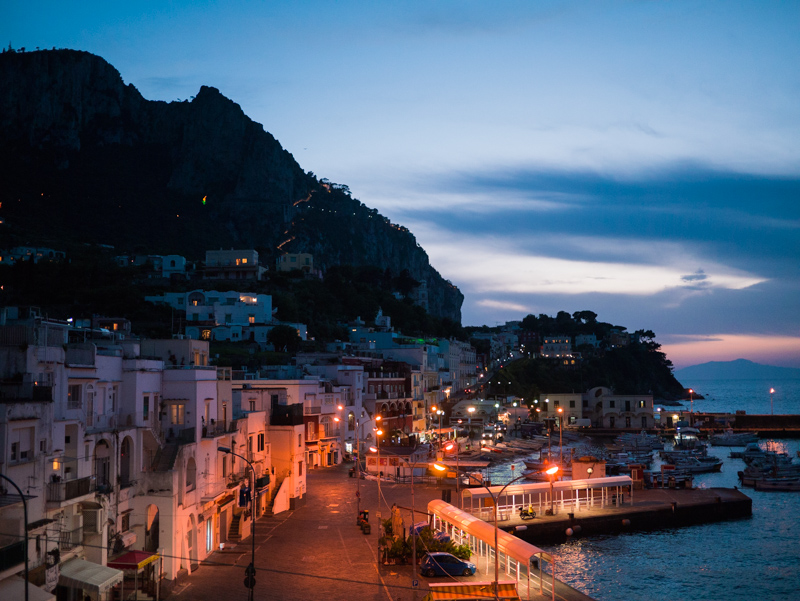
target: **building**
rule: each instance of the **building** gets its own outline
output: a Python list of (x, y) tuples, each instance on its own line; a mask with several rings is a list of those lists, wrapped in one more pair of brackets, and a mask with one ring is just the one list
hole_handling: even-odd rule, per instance
[(277, 270), (280, 272), (301, 271), (307, 274), (312, 273), (314, 269), (313, 255), (306, 253), (287, 253), (280, 256), (277, 260)]
[(234, 280), (253, 280), (260, 281), (267, 269), (259, 264), (258, 252), (254, 250), (213, 250), (206, 251), (205, 267), (203, 275), (203, 279)]

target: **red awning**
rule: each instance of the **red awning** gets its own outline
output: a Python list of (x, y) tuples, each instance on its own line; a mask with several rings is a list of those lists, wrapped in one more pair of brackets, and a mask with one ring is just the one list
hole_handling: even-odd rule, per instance
[(120, 570), (138, 570), (150, 563), (157, 560), (159, 556), (157, 553), (140, 550), (134, 550), (126, 553), (120, 557), (112, 561), (108, 562), (108, 566)]

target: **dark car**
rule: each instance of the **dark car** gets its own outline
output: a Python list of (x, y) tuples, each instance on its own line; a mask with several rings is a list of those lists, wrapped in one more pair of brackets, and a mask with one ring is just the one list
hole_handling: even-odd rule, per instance
[(450, 575), (451, 576), (473, 576), (476, 572), (476, 565), (470, 562), (462, 560), (449, 553), (443, 552), (432, 552), (425, 555), (421, 563), (421, 570), (422, 574), (429, 577)]

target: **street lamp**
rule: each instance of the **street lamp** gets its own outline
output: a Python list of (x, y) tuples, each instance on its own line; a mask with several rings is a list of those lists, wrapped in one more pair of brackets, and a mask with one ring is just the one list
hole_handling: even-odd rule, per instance
[(554, 499), (553, 486), (555, 475), (559, 470), (559, 466), (554, 466), (544, 471), (550, 476), (550, 501), (551, 499), (550, 515), (554, 515)]
[(469, 407), (467, 408), (468, 414), (468, 430), (471, 436), (472, 429), (471, 431), (471, 420), (472, 416), (475, 411), (475, 407)]
[(559, 457), (560, 455), (559, 465), (563, 471), (563, 456), (562, 433), (562, 422), (563, 408), (559, 407), (557, 410), (559, 414), (558, 418), (559, 424)]
[(238, 457), (248, 463), (252, 474), (252, 486), (251, 493), (252, 497), (251, 504), (251, 522), (252, 526), (251, 539), (252, 545), (250, 565), (245, 569), (245, 585), (249, 590), (248, 597), (248, 601), (253, 601), (254, 597), (255, 577), (255, 567), (254, 563), (255, 559), (255, 507), (254, 507), (256, 483), (255, 482), (255, 470), (252, 462), (245, 457), (233, 451), (231, 448), (221, 446), (216, 448), (220, 452)]
[[(377, 457), (378, 467), (377, 465), (378, 493), (378, 509), (380, 512), (381, 501), (382, 497), (381, 492), (381, 484), (382, 474), (380, 458), (380, 438), (383, 434), (382, 430), (378, 428), (375, 428), (376, 436), (376, 446)], [(370, 447), (371, 452), (375, 447)], [(388, 502), (387, 505), (388, 508)]]
[[(513, 483), (526, 477), (524, 473), (523, 475), (514, 478), (504, 485), (496, 495), (490, 490), (489, 486), (484, 485), (484, 487), (491, 497), (493, 501), (494, 511), (493, 509), (494, 529), (494, 549), (495, 555), (494, 578), (493, 586), (494, 590), (494, 597), (496, 601), (499, 601), (499, 569), (498, 536), (498, 501), (507, 487)], [(446, 467), (436, 463), (432, 465), (437, 471), (445, 471)], [(479, 481), (472, 474), (464, 473), (467, 477)], [(554, 466), (551, 470), (558, 471), (558, 466)], [(549, 469), (546, 473), (551, 473)], [(456, 475), (460, 478), (460, 473)], [(551, 494), (551, 502), (552, 500), (552, 492)]]
[(690, 426), (693, 426), (693, 389), (690, 388), (688, 391), (690, 395)]
[(770, 392), (771, 408), (771, 415), (774, 415), (773, 396), (774, 392), (775, 392), (774, 388), (770, 388)]
[(459, 447), (458, 443), (457, 439), (453, 442), (448, 443), (444, 448), (445, 451), (451, 451), (455, 449), (456, 465), (456, 489), (458, 502), (458, 506), (460, 509), (460, 485), (459, 487), (460, 476), (458, 476), (459, 472)]

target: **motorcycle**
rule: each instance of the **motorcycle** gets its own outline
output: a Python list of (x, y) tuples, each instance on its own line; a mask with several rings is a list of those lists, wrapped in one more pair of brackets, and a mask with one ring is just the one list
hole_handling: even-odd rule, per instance
[(533, 519), (535, 518), (536, 514), (534, 510), (530, 508), (527, 509), (520, 506), (519, 510), (520, 518), (524, 520)]

